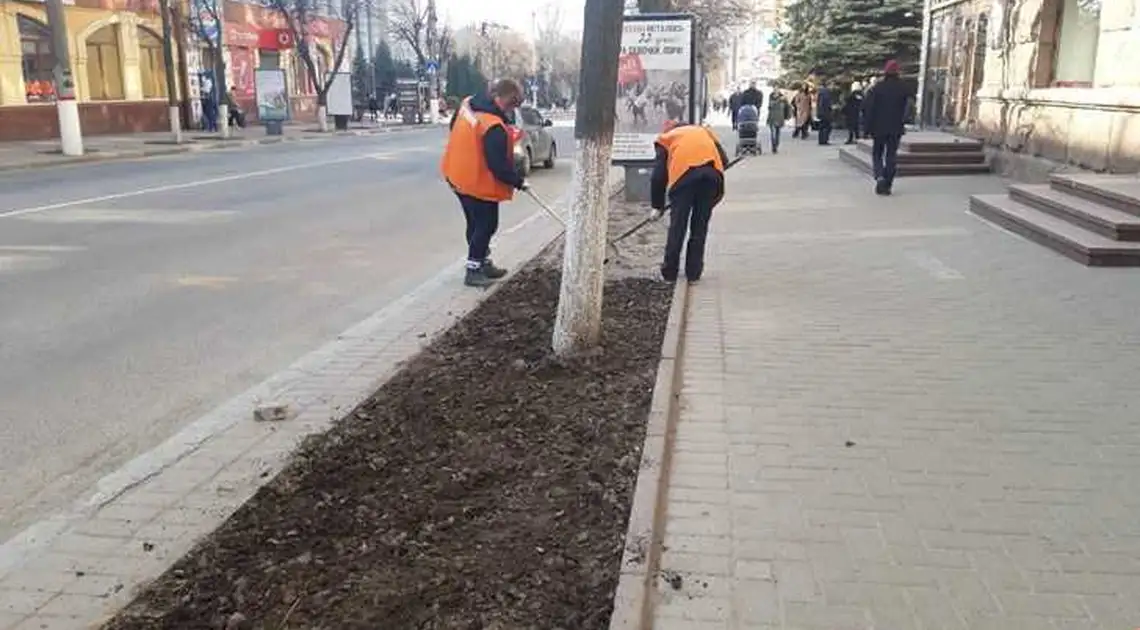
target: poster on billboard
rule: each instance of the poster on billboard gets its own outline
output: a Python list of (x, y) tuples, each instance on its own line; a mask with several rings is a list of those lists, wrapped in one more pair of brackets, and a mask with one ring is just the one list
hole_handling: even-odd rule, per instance
[(327, 98), (327, 111), (330, 116), (350, 116), (354, 114), (352, 91), (352, 81), (350, 73), (339, 72), (334, 74), (334, 78), (329, 87)]
[(258, 109), (258, 117), (261, 122), (274, 121), (286, 121), (289, 116), (289, 101), (284, 70), (276, 69), (257, 69), (255, 73), (256, 100)]
[(612, 162), (618, 165), (634, 165), (653, 161), (655, 154), (653, 143), (666, 121), (693, 122), (696, 114), (695, 43), (694, 16), (685, 14), (644, 14), (624, 16), (619, 66)]

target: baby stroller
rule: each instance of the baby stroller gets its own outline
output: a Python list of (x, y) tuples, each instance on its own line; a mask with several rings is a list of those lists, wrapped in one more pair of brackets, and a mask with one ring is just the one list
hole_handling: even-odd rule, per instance
[(758, 139), (759, 131), (759, 111), (757, 107), (749, 104), (739, 107), (737, 114), (737, 129), (738, 137), (736, 147), (736, 156), (749, 155), (761, 155), (761, 147)]

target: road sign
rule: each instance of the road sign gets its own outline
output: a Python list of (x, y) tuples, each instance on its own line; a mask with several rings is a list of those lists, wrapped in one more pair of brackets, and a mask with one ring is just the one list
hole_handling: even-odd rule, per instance
[(437, 62), (433, 60), (430, 60), (425, 63), (425, 68), (428, 74), (435, 75), (438, 71), (439, 67)]

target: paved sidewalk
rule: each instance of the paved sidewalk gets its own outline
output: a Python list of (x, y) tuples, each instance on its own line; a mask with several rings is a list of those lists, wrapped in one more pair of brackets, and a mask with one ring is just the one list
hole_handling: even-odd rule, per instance
[(0, 142), (0, 171), (48, 167), (98, 161), (133, 159), (182, 153), (194, 151), (233, 148), (290, 141), (317, 140), (341, 136), (366, 135), (427, 127), (427, 125), (404, 126), (392, 121), (370, 122), (352, 122), (346, 131), (338, 131), (320, 132), (315, 123), (301, 123), (286, 125), (281, 136), (268, 136), (262, 125), (252, 125), (243, 129), (235, 128), (229, 139), (222, 139), (218, 134), (196, 130), (184, 131), (184, 144), (174, 145), (170, 132), (152, 132), (124, 135), (94, 135), (84, 137), (85, 156), (70, 157), (61, 155), (59, 139), (21, 142)]
[(730, 172), (728, 200), (715, 213), (705, 280), (691, 294), (674, 464), (669, 484), (662, 573), (655, 590), (655, 630), (770, 629), (1132, 629), (1140, 626), (1140, 418), (1134, 401), (1140, 364), (1140, 272), (1086, 268), (966, 214), (968, 194), (1004, 190), (998, 177), (901, 178), (893, 198), (874, 197), (870, 180), (837, 161), (835, 149), (789, 140), (783, 154), (752, 159)]

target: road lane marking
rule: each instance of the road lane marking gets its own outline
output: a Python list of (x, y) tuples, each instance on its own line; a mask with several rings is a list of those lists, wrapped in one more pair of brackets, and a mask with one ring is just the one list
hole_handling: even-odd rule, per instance
[(0, 251), (11, 252), (49, 252), (47, 253), (81, 251), (86, 249), (85, 247), (73, 246), (47, 245), (38, 246), (32, 245), (0, 245)]
[(186, 276), (176, 279), (178, 286), (211, 289), (223, 289), (232, 284), (236, 283), (240, 280), (236, 277), (220, 276)]
[(40, 214), (20, 217), (21, 220), (42, 223), (127, 223), (179, 225), (208, 223), (225, 221), (237, 213), (233, 211), (201, 211), (154, 209), (127, 209), (73, 208), (47, 214)]
[(22, 209), (0, 212), (0, 218), (10, 218), (57, 209), (102, 202), (207, 185), (234, 181), (317, 167), (371, 159), (382, 159), (378, 156), (395, 155), (391, 152), (381, 152), (312, 162), (247, 172), (187, 182), (145, 188), (124, 192)]
[(964, 279), (963, 274), (947, 265), (934, 256), (924, 251), (914, 251), (906, 253), (906, 257), (912, 262), (938, 280), (960, 280)]
[(6, 255), (0, 254), (0, 274), (12, 273), (21, 271), (36, 270), (44, 270), (60, 266), (59, 262), (53, 258), (41, 256), (13, 255)]

